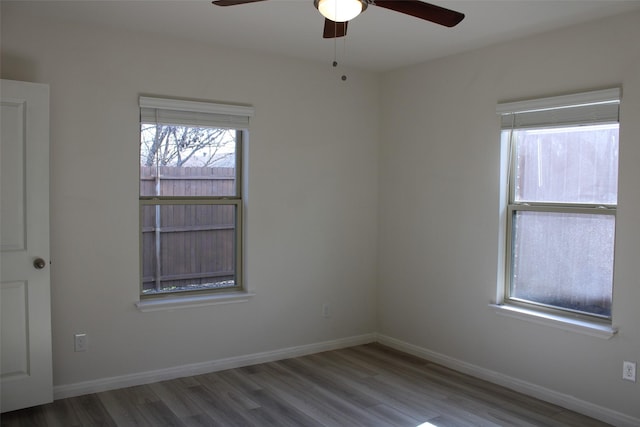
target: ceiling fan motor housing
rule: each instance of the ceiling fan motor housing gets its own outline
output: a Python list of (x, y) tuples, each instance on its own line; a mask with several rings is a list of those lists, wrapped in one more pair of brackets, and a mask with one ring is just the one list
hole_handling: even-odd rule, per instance
[(352, 20), (365, 10), (369, 4), (368, 0), (314, 0), (314, 5), (323, 16), (328, 19), (335, 22), (346, 22)]

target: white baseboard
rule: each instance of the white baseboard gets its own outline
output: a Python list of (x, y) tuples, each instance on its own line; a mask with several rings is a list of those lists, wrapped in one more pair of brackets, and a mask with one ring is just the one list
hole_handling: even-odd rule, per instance
[(619, 427), (635, 427), (640, 426), (640, 419), (588, 402), (579, 399), (550, 389), (471, 364), (421, 347), (388, 336), (377, 334), (377, 341), (382, 344), (436, 363), (455, 370), (490, 382), (533, 397), (591, 417)]
[(94, 380), (71, 384), (54, 386), (54, 400), (128, 387), (146, 384), (178, 378), (263, 363), (343, 348), (369, 343), (376, 341), (376, 333), (356, 336), (270, 351), (216, 360), (168, 368)]

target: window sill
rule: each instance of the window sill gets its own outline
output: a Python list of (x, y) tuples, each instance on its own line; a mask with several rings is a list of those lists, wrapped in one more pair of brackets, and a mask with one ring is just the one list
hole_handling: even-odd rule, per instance
[(580, 319), (545, 313), (519, 307), (507, 305), (490, 304), (489, 307), (494, 310), (496, 314), (508, 317), (557, 328), (568, 331), (610, 340), (618, 331), (616, 327)]
[(213, 305), (237, 303), (247, 302), (256, 294), (249, 292), (232, 292), (234, 293), (212, 294), (192, 296), (172, 296), (162, 297), (138, 301), (135, 305), (139, 311), (143, 312), (164, 311), (187, 308), (200, 307)]

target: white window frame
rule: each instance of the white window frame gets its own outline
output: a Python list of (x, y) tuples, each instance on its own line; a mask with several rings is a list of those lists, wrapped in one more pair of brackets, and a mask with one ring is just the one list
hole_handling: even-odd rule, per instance
[(191, 126), (205, 126), (237, 130), (236, 151), (236, 194), (232, 196), (199, 196), (193, 197), (139, 196), (140, 234), (142, 230), (142, 211), (144, 206), (170, 204), (188, 204), (231, 205), (235, 207), (236, 214), (235, 225), (236, 229), (235, 248), (235, 286), (219, 289), (206, 289), (195, 291), (168, 292), (146, 295), (142, 294), (142, 239), (140, 239), (140, 268), (139, 287), (140, 301), (135, 304), (142, 311), (153, 311), (225, 303), (243, 302), (253, 295), (246, 291), (244, 276), (244, 232), (244, 220), (243, 209), (246, 202), (245, 195), (244, 152), (248, 138), (249, 120), (254, 114), (254, 107), (248, 106), (141, 96), (139, 100), (140, 112), (140, 124), (153, 122)]
[[(612, 317), (605, 318), (581, 313), (576, 313), (560, 308), (524, 303), (510, 298), (511, 277), (512, 235), (512, 219), (515, 211), (567, 212), (576, 212), (596, 214), (616, 215), (617, 205), (593, 205), (562, 203), (557, 206), (541, 203), (515, 203), (512, 176), (514, 161), (511, 156), (513, 143), (510, 137), (501, 148), (502, 165), (501, 186), (504, 190), (501, 197), (501, 232), (498, 286), (496, 304), (489, 305), (499, 314), (522, 319), (601, 337), (610, 338), (618, 331), (611, 325)], [(621, 90), (617, 88), (553, 97), (497, 104), (496, 112), (501, 118), (501, 130), (518, 129), (530, 127), (551, 127), (612, 123), (619, 123), (619, 106), (621, 98)]]

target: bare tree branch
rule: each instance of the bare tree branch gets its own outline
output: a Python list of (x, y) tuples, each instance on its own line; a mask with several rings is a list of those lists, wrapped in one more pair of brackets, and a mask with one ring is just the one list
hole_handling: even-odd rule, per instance
[(227, 129), (205, 128), (157, 124), (151, 125), (143, 124), (141, 128), (141, 144), (140, 148), (141, 164), (147, 166), (157, 165), (162, 166), (174, 166), (179, 167), (188, 166), (205, 167), (217, 164), (228, 164), (233, 156), (235, 146), (231, 151), (226, 147), (235, 142), (234, 130)]

